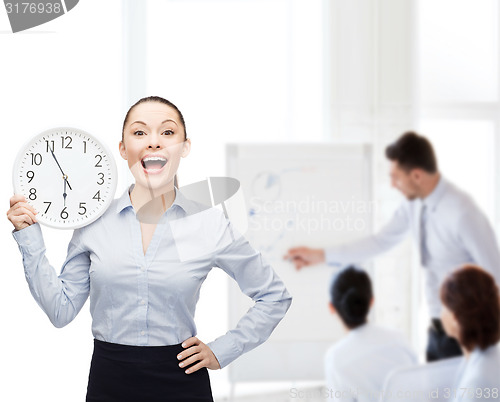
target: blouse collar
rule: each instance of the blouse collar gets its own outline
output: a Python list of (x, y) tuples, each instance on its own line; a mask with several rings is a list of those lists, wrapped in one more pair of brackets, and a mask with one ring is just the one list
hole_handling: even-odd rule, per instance
[[(128, 207), (133, 208), (130, 197), (130, 194), (136, 184), (132, 184), (125, 190), (121, 197), (117, 199), (116, 208), (116, 213), (118, 214)], [(178, 188), (174, 186), (175, 193), (175, 197), (172, 205), (176, 205), (189, 214), (192, 210), (191, 206), (188, 199), (180, 192)]]

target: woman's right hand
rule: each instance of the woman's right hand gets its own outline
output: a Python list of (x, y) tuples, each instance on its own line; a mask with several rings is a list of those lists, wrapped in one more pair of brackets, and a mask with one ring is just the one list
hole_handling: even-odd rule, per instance
[(16, 230), (20, 230), (25, 228), (37, 222), (36, 216), (37, 212), (35, 210), (32, 206), (28, 204), (24, 196), (19, 194), (17, 194), (10, 198), (10, 208), (7, 212), (7, 216), (8, 218), (14, 226)]

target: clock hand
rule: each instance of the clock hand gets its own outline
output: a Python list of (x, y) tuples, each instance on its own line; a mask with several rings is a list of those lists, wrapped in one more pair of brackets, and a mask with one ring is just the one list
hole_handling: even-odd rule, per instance
[[(49, 148), (51, 151), (52, 155), (63, 175), (63, 179), (64, 177), (65, 175), (67, 179), (67, 177), (63, 171), (53, 151)], [(65, 181), (66, 182), (67, 182), (69, 188), (72, 190), (71, 185), (70, 187), (69, 181), (68, 183), (66, 178)]]
[(65, 175), (63, 176), (64, 180), (64, 190), (63, 195), (64, 201), (64, 205), (65, 207), (65, 202), (67, 194), (66, 191), (66, 187), (67, 181), (66, 177), (68, 176)]

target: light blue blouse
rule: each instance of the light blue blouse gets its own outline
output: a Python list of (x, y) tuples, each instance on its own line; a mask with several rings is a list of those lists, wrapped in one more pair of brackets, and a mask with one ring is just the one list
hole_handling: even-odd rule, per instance
[(40, 226), (36, 224), (12, 233), (22, 254), (25, 274), (32, 295), (56, 327), (65, 326), (74, 319), (90, 295), (90, 309), (92, 317), (92, 332), (95, 339), (119, 344), (149, 346), (178, 344), (197, 333), (194, 316), (201, 286), (213, 266), (219, 267), (235, 280), (243, 292), (254, 300), (255, 304), (240, 320), (235, 328), (207, 344), (216, 356), (222, 368), (242, 354), (254, 348), (265, 341), (283, 317), (291, 304), (291, 297), (281, 280), (259, 252), (255, 251), (244, 237), (240, 236), (221, 210), (207, 207), (187, 198), (176, 188), (174, 202), (160, 219), (145, 255), (143, 251), (140, 224), (130, 200), (131, 186), (120, 198), (116, 199), (102, 216), (90, 225), (75, 230), (69, 245), (66, 259), (58, 276), (45, 255), (45, 247)]
[(484, 350), (477, 348), (472, 351), (468, 359), (464, 357), (457, 371), (454, 387), (450, 392), (454, 402), (475, 401), (483, 401), (496, 402), (500, 401), (500, 346), (497, 344), (491, 346)]

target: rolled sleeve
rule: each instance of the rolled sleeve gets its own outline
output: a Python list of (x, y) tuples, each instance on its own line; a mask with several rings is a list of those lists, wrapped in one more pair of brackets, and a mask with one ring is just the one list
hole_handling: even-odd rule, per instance
[[(237, 282), (242, 292), (252, 299), (255, 303), (239, 321), (234, 329), (229, 330), (226, 334), (207, 344), (212, 350), (219, 362), (222, 369), (242, 354), (253, 349), (268, 339), (274, 329), (282, 319), (291, 305), (292, 298), (282, 281), (260, 253), (253, 249), (247, 240), (235, 230), (229, 221), (225, 220), (225, 226), (223, 231), (223, 237), (232, 239), (229, 244), (215, 253), (213, 265), (222, 269)], [(224, 240), (223, 244), (228, 244)]]

